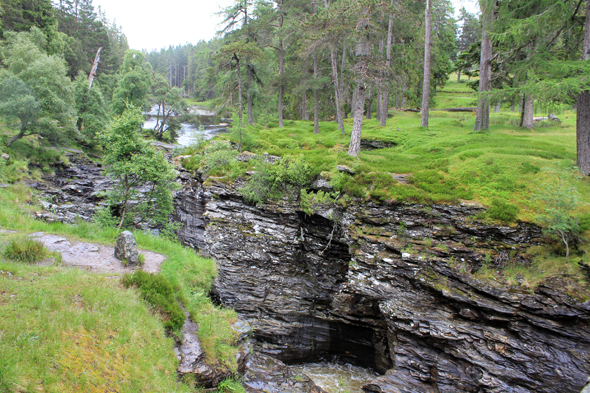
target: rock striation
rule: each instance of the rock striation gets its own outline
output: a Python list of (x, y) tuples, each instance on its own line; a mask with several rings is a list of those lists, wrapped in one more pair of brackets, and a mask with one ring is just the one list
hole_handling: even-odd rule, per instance
[(483, 224), (472, 218), (484, 208), (475, 204), (464, 203), (459, 206), (392, 203), (353, 204), (346, 207), (329, 206), (311, 216), (304, 215), (296, 204), (286, 199), (259, 207), (246, 204), (238, 192), (241, 180), (229, 185), (209, 180), (204, 185), (197, 179), (190, 179), (176, 195), (177, 209), (175, 217), (186, 226), (179, 235), (184, 243), (206, 251), (218, 261), (219, 275), (214, 287), (214, 295), (225, 305), (234, 309), (251, 324), (260, 351), (288, 363), (310, 361), (332, 356), (377, 370), (383, 375), (364, 386), (366, 392), (581, 392), (590, 373), (590, 302), (583, 302), (563, 293), (567, 283), (558, 278), (547, 281), (533, 292), (503, 286), (473, 274), (484, 266), (494, 268), (528, 263), (526, 249), (540, 242), (540, 228), (522, 223), (514, 227), (502, 227)]

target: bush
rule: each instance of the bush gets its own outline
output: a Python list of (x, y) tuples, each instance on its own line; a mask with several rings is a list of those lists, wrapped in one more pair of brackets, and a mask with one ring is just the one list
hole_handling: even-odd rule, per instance
[(4, 256), (7, 258), (18, 262), (33, 263), (41, 260), (48, 256), (49, 252), (42, 243), (28, 237), (15, 239), (10, 241), (4, 251)]
[(262, 163), (257, 169), (256, 173), (251, 177), (246, 186), (240, 189), (240, 192), (244, 197), (247, 202), (261, 204), (270, 199), (280, 199), (283, 195), (296, 192), (298, 195), (300, 190), (310, 183), (312, 175), (312, 169), (310, 165), (304, 161), (302, 156), (295, 157), (285, 157), (276, 164)]
[(300, 206), (303, 211), (309, 216), (315, 214), (322, 206), (331, 205), (335, 203), (334, 193), (319, 191), (317, 193), (309, 192), (302, 188), (300, 196)]
[(145, 272), (138, 270), (131, 274), (124, 275), (122, 281), (123, 285), (127, 288), (132, 287), (136, 287), (139, 291), (143, 299), (145, 300), (156, 309), (164, 316), (164, 327), (169, 330), (175, 330), (179, 328), (184, 324), (185, 316), (174, 295), (174, 288), (164, 276)]
[(488, 217), (507, 223), (514, 222), (518, 214), (519, 210), (517, 206), (501, 200), (496, 198), (492, 201), (492, 205), (487, 211)]

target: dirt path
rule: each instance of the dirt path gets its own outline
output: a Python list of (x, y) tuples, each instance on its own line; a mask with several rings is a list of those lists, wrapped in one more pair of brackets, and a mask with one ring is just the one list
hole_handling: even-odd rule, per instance
[(100, 273), (129, 273), (139, 269), (152, 273), (156, 273), (160, 271), (160, 265), (167, 258), (163, 255), (143, 250), (138, 251), (145, 256), (145, 262), (143, 267), (126, 267), (122, 265), (121, 261), (114, 257), (114, 247), (85, 242), (81, 242), (75, 241), (71, 242), (65, 237), (38, 232), (29, 235), (44, 244), (45, 247), (51, 251), (59, 252), (62, 257), (62, 261), (63, 265), (81, 268), (91, 272)]

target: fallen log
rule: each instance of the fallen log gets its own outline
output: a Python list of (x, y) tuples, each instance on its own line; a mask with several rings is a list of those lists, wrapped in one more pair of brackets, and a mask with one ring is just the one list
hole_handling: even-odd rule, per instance
[(560, 121), (560, 119), (553, 114), (551, 113), (546, 117), (535, 117), (532, 119), (536, 122), (539, 122), (549, 120)]
[(440, 111), (459, 112), (472, 112), (476, 110), (478, 108), (474, 107), (457, 107), (455, 108), (451, 108), (437, 109), (433, 109), (436, 110)]

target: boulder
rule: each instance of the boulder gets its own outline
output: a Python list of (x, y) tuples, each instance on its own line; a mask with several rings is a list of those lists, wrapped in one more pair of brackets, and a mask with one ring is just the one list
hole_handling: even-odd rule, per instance
[(133, 234), (129, 231), (125, 231), (119, 234), (115, 248), (114, 256), (120, 260), (126, 260), (128, 264), (137, 264), (139, 261), (139, 256), (136, 242)]
[(348, 173), (352, 175), (356, 174), (355, 173), (355, 171), (347, 166), (343, 165), (337, 165), (336, 169), (341, 172)]

